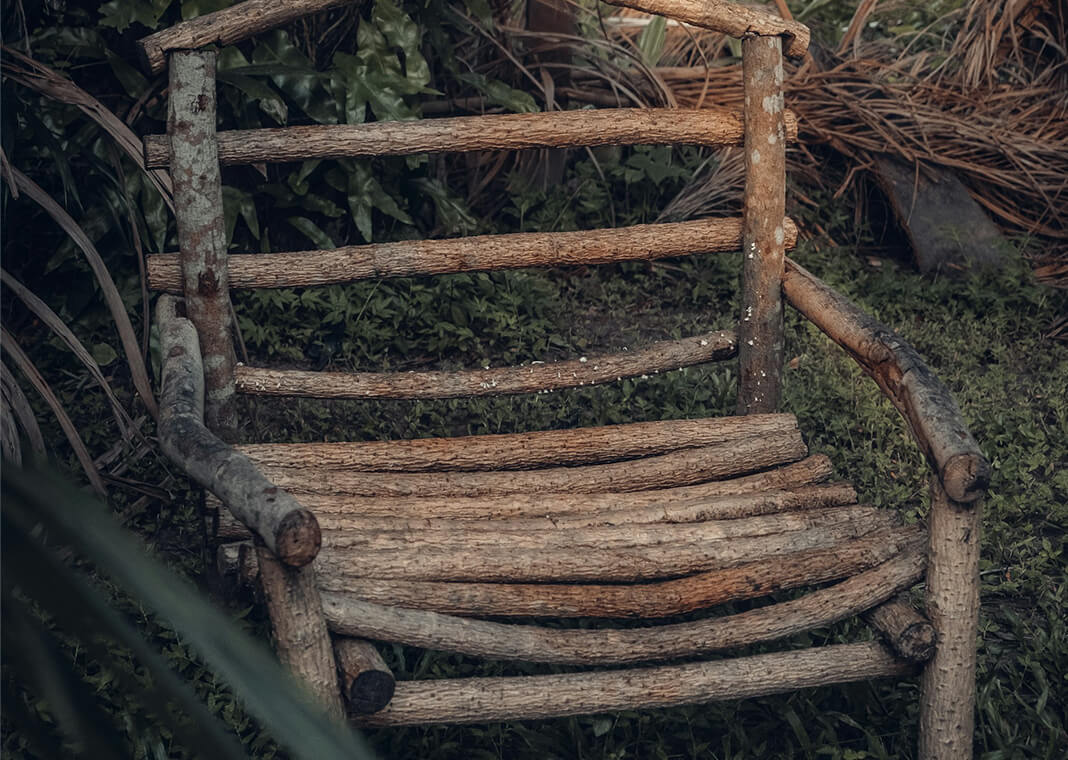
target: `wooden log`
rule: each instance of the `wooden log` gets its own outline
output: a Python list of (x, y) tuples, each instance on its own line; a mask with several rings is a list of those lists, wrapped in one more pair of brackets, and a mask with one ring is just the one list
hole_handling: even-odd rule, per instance
[(746, 40), (756, 36), (768, 37), (777, 36), (786, 36), (786, 53), (792, 57), (801, 57), (806, 53), (810, 39), (810, 31), (804, 24), (791, 20), (787, 20), (765, 11), (722, 0), (604, 0), (611, 5), (627, 7), (649, 13), (663, 16)]
[(866, 642), (679, 665), (594, 672), (535, 676), (442, 679), (401, 682), (388, 708), (358, 722), (366, 726), (484, 723), (614, 712), (730, 700), (790, 692), (804, 688), (887, 677), (905, 678), (914, 672), (915, 666), (899, 660), (879, 642)]
[[(650, 224), (604, 230), (476, 236), (441, 240), (406, 241), (342, 247), (333, 250), (235, 255), (229, 259), (229, 279), (231, 288), (263, 288), (302, 287), (346, 282), (379, 277), (398, 277), (543, 266), (548, 267), (582, 266), (736, 250), (741, 249), (741, 219), (723, 218), (664, 224)], [(147, 277), (151, 289), (178, 293), (182, 283), (178, 259), (174, 254), (160, 254), (147, 257)], [(783, 219), (787, 248), (796, 242), (796, 226), (790, 219)]]
[(259, 591), (259, 571), (257, 558), (250, 534), (245, 530), (245, 539), (234, 542), (220, 544), (216, 550), (216, 573), (225, 591), (232, 594), (240, 590)]
[(266, 479), (248, 457), (233, 449), (208, 430), (203, 424), (204, 382), (197, 333), (191, 322), (179, 315), (179, 301), (171, 296), (163, 296), (157, 302), (157, 321), (163, 358), (163, 378), (158, 432), (162, 451), (192, 479), (220, 499), (231, 512), (287, 564), (299, 566), (309, 563), (318, 552), (321, 541), (319, 526), (313, 514), (302, 506), (290, 495)]
[(401, 517), (353, 517), (345, 515), (317, 515), (323, 532), (362, 534), (385, 531), (468, 531), (472, 532), (519, 531), (560, 531), (630, 525), (695, 523), (710, 521), (732, 521), (785, 512), (851, 505), (856, 503), (856, 491), (848, 484), (836, 483), (803, 487), (788, 491), (769, 491), (750, 494), (664, 503), (659, 505), (597, 511), (562, 513), (548, 516), (495, 519), (456, 519), (440, 518), (408, 519)]
[(717, 331), (680, 340), (660, 341), (639, 350), (548, 363), (538, 362), (523, 366), (479, 370), (372, 373), (324, 372), (237, 367), (236, 382), (238, 391), (254, 395), (349, 399), (385, 398), (396, 399), (424, 399), (490, 396), (527, 393), (545, 393), (556, 390), (615, 382), (624, 378), (641, 377), (733, 357), (738, 352), (734, 331)]
[(380, 655), (374, 644), (362, 639), (338, 637), (334, 639), (334, 652), (342, 681), (343, 693), (350, 714), (363, 715), (376, 713), (389, 704), (395, 689), (395, 677)]
[(785, 232), (778, 220), (785, 215), (785, 140), (783, 116), (783, 65), (780, 39), (776, 37), (748, 37), (742, 42), (745, 127), (744, 153), (746, 174), (744, 205), (742, 292), (742, 313), (738, 328), (739, 350), (739, 387), (737, 413), (744, 414), (776, 411), (780, 400), (784, 333), (781, 285), (785, 251)]
[(864, 371), (871, 376), (907, 421), (917, 442), (952, 500), (964, 503), (978, 500), (989, 485), (991, 468), (964, 422), (955, 400), (914, 349), (907, 342), (788, 258), (782, 287), (789, 302), (855, 359)]
[(925, 667), (921, 681), (919, 757), (940, 760), (963, 760), (971, 757), (975, 722), (976, 668), (976, 643), (978, 635), (980, 534), (981, 530), (981, 498), (965, 505), (953, 500), (937, 480), (932, 479), (932, 509), (929, 516), (929, 564), (926, 588), (926, 613), (936, 631), (937, 643), (935, 654)]
[(316, 561), (317, 570), (330, 588), (337, 588), (348, 579), (373, 578), (400, 580), (530, 583), (543, 582), (627, 582), (675, 577), (738, 565), (761, 558), (768, 559), (808, 549), (825, 548), (895, 525), (894, 514), (876, 509), (874, 513), (830, 515), (817, 527), (773, 535), (694, 542), (678, 542), (610, 548), (553, 549), (523, 552), (505, 547), (470, 552), (466, 548), (416, 551), (372, 551), (359, 548), (333, 548), (326, 545)]
[(688, 485), (745, 474), (800, 459), (808, 452), (798, 432), (784, 432), (757, 439), (752, 438), (711, 446), (687, 449), (625, 462), (506, 472), (385, 473), (330, 470), (325, 472), (312, 467), (263, 467), (265, 473), (277, 484), (296, 493), (319, 493), (401, 497), (420, 496), (477, 496), (547, 492), (593, 493), (607, 491), (637, 491)]
[[(613, 108), (600, 110), (569, 110), (541, 113), (488, 115), (442, 118), (403, 122), (378, 122), (355, 125), (328, 125), (225, 131), (218, 134), (220, 162), (224, 165), (284, 162), (352, 156), (407, 155), (429, 153), (642, 144), (690, 144), (713, 147), (743, 144), (743, 117), (737, 110), (717, 109)], [(144, 138), (145, 160), (149, 168), (166, 168), (170, 157), (160, 135)], [(786, 117), (786, 139), (797, 140), (797, 117), (791, 112)]]
[(236, 439), (237, 422), (234, 391), (234, 367), (236, 363), (228, 279), (228, 267), (220, 175), (215, 142), (216, 106), (215, 52), (174, 52), (169, 82), (168, 139), (179, 245), (180, 286), (174, 289), (184, 295), (187, 315), (198, 331), (205, 377), (205, 420), (207, 427), (229, 443)]
[(325, 621), (314, 570), (310, 567), (296, 568), (284, 566), (265, 546), (257, 545), (257, 556), (260, 581), (272, 624), (276, 651), (280, 660), (308, 689), (321, 706), (333, 717), (340, 718), (344, 716), (337, 671), (329, 633)]
[(351, 2), (351, 0), (288, 0), (281, 2), (274, 0), (246, 0), (230, 7), (188, 20), (146, 37), (138, 41), (143, 67), (151, 74), (160, 73), (166, 66), (169, 51), (194, 49), (212, 45), (231, 45), (268, 30), (285, 25), (299, 18)]
[(787, 414), (658, 421), (522, 433), (360, 442), (276, 444), (247, 444), (236, 447), (262, 466), (293, 466), (312, 465), (318, 469), (351, 469), (363, 471), (455, 471), (523, 469), (556, 464), (593, 464), (721, 443), (797, 429), (796, 417)]
[[(795, 463), (750, 475), (689, 486), (639, 492), (613, 492), (586, 494), (552, 492), (482, 497), (427, 497), (403, 498), (359, 497), (334, 494), (301, 494), (301, 501), (323, 521), (370, 518), (417, 520), (435, 519), (483, 520), (513, 518), (559, 518), (563, 516), (595, 515), (613, 511), (661, 508), (666, 509), (682, 504), (778, 490), (789, 490), (824, 481), (834, 472), (826, 455), (814, 455)], [(708, 513), (726, 519), (731, 516), (746, 516), (751, 508), (732, 506), (721, 509), (710, 505)], [(216, 508), (220, 505), (209, 495), (209, 507)], [(225, 519), (220, 519), (220, 530), (226, 523)]]
[[(346, 579), (334, 586), (331, 579), (321, 579), (321, 589), (373, 603), (463, 616), (651, 618), (676, 616), (725, 603), (760, 597), (777, 591), (838, 580), (870, 568), (905, 550), (922, 545), (923, 536), (915, 529), (877, 532), (828, 549), (807, 550), (783, 556), (774, 562), (761, 560), (672, 580), (640, 584), (513, 584), (394, 581), (371, 579)], [(243, 579), (247, 584), (253, 578), (254, 574)]]
[(682, 623), (627, 629), (562, 629), (475, 620), (431, 612), (378, 605), (324, 591), (322, 608), (332, 632), (495, 659), (585, 665), (622, 664), (696, 656), (726, 649), (776, 640), (852, 616), (893, 596), (922, 577), (926, 559), (922, 550), (899, 556), (834, 585), (792, 600), (736, 614)]
[(619, 549), (670, 544), (692, 544), (747, 537), (776, 535), (810, 529), (837, 520), (861, 519), (880, 513), (875, 507), (853, 505), (801, 511), (791, 511), (738, 519), (659, 523), (636, 523), (608, 526), (526, 529), (513, 527), (510, 521), (498, 521), (496, 530), (472, 530), (465, 527), (429, 528), (384, 531), (338, 530), (324, 532), (324, 543), (331, 551), (410, 552), (482, 551), (500, 549), (524, 553), (595, 549)]
[[(503, 527), (512, 530), (562, 530), (569, 529), (655, 523), (688, 523), (712, 520), (730, 520), (789, 511), (849, 505), (856, 503), (856, 492), (848, 482), (802, 486), (789, 490), (774, 490), (745, 494), (686, 499), (667, 497), (660, 503), (643, 501), (637, 506), (622, 506), (630, 494), (612, 494), (620, 500), (615, 508), (562, 512), (550, 511), (539, 516), (494, 518), (481, 517), (441, 518), (436, 517), (388, 516), (364, 517), (357, 511), (315, 513), (321, 529), (325, 532), (370, 533), (384, 531), (454, 530), (495, 531)], [(218, 539), (244, 539), (249, 537), (248, 530), (222, 507), (207, 526)], [(549, 510), (559, 506), (546, 499)], [(653, 493), (670, 494), (675, 488)]]
[(901, 657), (912, 662), (923, 663), (930, 659), (935, 650), (936, 640), (934, 628), (926, 618), (919, 614), (908, 600), (900, 598), (887, 601), (864, 614), (866, 621), (882, 635), (892, 649)]

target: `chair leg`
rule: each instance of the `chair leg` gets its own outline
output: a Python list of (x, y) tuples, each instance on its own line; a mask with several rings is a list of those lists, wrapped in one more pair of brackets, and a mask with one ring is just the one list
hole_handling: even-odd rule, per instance
[(312, 566), (294, 568), (283, 565), (265, 546), (257, 545), (259, 574), (274, 633), (276, 651), (281, 661), (332, 716), (340, 720), (345, 717), (332, 644), (323, 615), (321, 602)]
[(971, 758), (974, 728), (976, 651), (978, 630), (979, 584), (978, 566), (980, 543), (981, 499), (967, 504), (955, 502), (946, 495), (938, 479), (934, 476), (932, 484), (932, 506), (929, 521), (929, 558), (927, 582), (927, 614), (937, 633), (937, 650), (923, 672), (920, 722), (919, 757), (925, 760), (963, 760)]

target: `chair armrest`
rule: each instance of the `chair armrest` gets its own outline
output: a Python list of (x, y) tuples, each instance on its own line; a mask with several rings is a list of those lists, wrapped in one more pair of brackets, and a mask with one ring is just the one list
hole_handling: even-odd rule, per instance
[(962, 419), (959, 408), (950, 393), (907, 342), (787, 257), (783, 283), (784, 295), (793, 306), (854, 358), (865, 372), (873, 378), (885, 394), (906, 419), (916, 440), (949, 496), (957, 502), (973, 502), (984, 494), (989, 484), (990, 466)]
[(608, 4), (622, 6), (665, 17), (740, 38), (753, 35), (768, 36), (786, 36), (785, 53), (792, 57), (802, 57), (807, 50), (810, 40), (810, 32), (807, 26), (792, 20), (787, 20), (767, 12), (722, 0), (604, 0)]
[(321, 544), (321, 533), (316, 517), (290, 495), (267, 480), (248, 457), (232, 448), (206, 428), (203, 422), (204, 387), (202, 362), (196, 330), (180, 311), (180, 300), (165, 294), (158, 300), (157, 313), (163, 359), (163, 377), (158, 430), (162, 451), (193, 480), (216, 495), (280, 560), (291, 566), (303, 566), (315, 559)]

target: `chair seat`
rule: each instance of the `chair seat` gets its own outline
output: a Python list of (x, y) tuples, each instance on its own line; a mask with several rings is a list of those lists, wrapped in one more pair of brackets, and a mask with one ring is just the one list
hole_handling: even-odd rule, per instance
[[(292, 493), (319, 521), (324, 543), (315, 565), (326, 621), (334, 633), (503, 659), (576, 664), (630, 663), (693, 656), (779, 638), (848, 617), (875, 606), (916, 582), (924, 570), (923, 536), (917, 528), (900, 526), (896, 513), (858, 504), (850, 484), (830, 481), (833, 471), (825, 455), (810, 456), (792, 415), (778, 414), (647, 423), (532, 433), (386, 442), (242, 445), (272, 482)], [(797, 588), (814, 589), (791, 600), (749, 605), (748, 611), (621, 629), (600, 624), (578, 628), (498, 620), (532, 618), (662, 619)], [(220, 536), (238, 538), (242, 529), (232, 519), (220, 521)]]

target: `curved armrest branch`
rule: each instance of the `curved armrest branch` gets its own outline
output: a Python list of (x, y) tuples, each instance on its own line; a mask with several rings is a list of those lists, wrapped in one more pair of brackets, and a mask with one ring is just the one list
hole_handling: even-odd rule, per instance
[(959, 408), (950, 393), (907, 342), (787, 257), (782, 289), (788, 301), (830, 338), (843, 347), (874, 380), (908, 422), (914, 436), (949, 496), (957, 502), (973, 502), (985, 493), (990, 477), (990, 466), (962, 419)]
[(807, 26), (796, 21), (784, 19), (770, 13), (723, 0), (604, 0), (608, 4), (626, 7), (662, 16), (739, 38), (754, 36), (785, 36), (787, 40), (784, 45), (785, 53), (792, 57), (802, 57), (807, 50), (810, 40), (810, 31)]
[(157, 315), (163, 358), (163, 376), (159, 425), (159, 436), (163, 452), (182, 468), (190, 478), (217, 496), (240, 521), (262, 540), (272, 553), (288, 565), (300, 567), (311, 562), (318, 553), (321, 543), (321, 533), (316, 517), (290, 495), (267, 480), (248, 457), (232, 448), (208, 430), (203, 423), (204, 389), (203, 370), (197, 334), (191, 322), (179, 313), (179, 299), (165, 294), (158, 300)]

